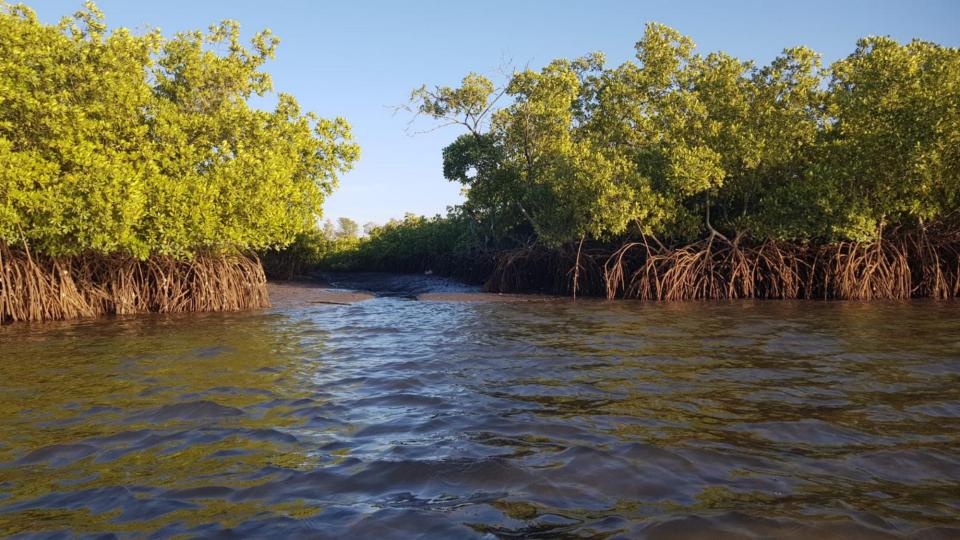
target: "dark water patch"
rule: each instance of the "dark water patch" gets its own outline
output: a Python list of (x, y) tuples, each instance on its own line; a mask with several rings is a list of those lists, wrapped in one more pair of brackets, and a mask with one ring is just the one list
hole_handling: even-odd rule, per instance
[(747, 515), (736, 512), (730, 512), (715, 516), (703, 516), (691, 515), (661, 520), (649, 526), (635, 529), (635, 533), (651, 540), (681, 538), (711, 540), (727, 538), (759, 538), (770, 537), (799, 540), (809, 538), (845, 540), (899, 538), (895, 531), (887, 531), (846, 520), (803, 523), (798, 524), (788, 521)]
[(195, 349), (191, 352), (192, 356), (198, 359), (203, 359), (212, 358), (232, 351), (229, 347), (217, 346), (213, 346), (211, 347), (207, 347)]
[(174, 490), (169, 491), (163, 494), (163, 497), (177, 499), (207, 499), (216, 498), (220, 499), (227, 498), (234, 493), (234, 489), (221, 486), (205, 486), (202, 487)]
[(457, 293), (480, 292), (480, 287), (466, 285), (458, 281), (433, 275), (415, 274), (402, 275), (386, 273), (368, 272), (345, 273), (331, 272), (322, 272), (319, 278), (334, 287), (352, 290), (369, 291), (381, 296), (413, 298), (420, 294), (435, 293)]
[(84, 490), (59, 494), (48, 494), (34, 499), (0, 508), (0, 512), (15, 512), (26, 509), (58, 509), (73, 510), (82, 509), (93, 514), (104, 514), (119, 511), (119, 515), (112, 516), (113, 523), (121, 523), (136, 520), (149, 520), (177, 510), (195, 507), (192, 504), (159, 497), (142, 497), (131, 489), (123, 487), (110, 487)]
[(212, 418), (238, 416), (245, 414), (240, 409), (222, 405), (208, 400), (200, 400), (174, 404), (164, 405), (156, 409), (132, 415), (128, 419), (132, 421), (156, 421), (179, 420), (191, 420), (199, 418)]
[(267, 367), (262, 367), (264, 368), (259, 368), (254, 371), (257, 373), (281, 373), (281, 370), (275, 368)]
[(960, 419), (960, 401), (943, 401), (943, 402), (911, 406), (907, 410), (913, 413), (932, 417), (957, 420)]
[(734, 429), (742, 429), (760, 438), (775, 442), (803, 446), (829, 447), (862, 444), (889, 444), (892, 440), (843, 427), (833, 425), (824, 421), (813, 419), (805, 419), (789, 422), (775, 421), (753, 424), (734, 425)]
[(56, 444), (32, 451), (16, 462), (21, 465), (45, 462), (55, 466), (61, 466), (85, 457), (90, 455), (98, 450), (95, 447), (84, 444)]

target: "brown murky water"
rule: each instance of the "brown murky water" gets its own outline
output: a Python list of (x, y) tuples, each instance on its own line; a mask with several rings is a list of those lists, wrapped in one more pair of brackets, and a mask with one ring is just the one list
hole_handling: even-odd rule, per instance
[(299, 303), (255, 313), (147, 317), (0, 327), (0, 534), (48, 537), (112, 533), (120, 537), (257, 536), (470, 538), (661, 538), (960, 537), (960, 305), (949, 303), (736, 302), (663, 305), (598, 301), (517, 303), (437, 302), (377, 298), (348, 305)]

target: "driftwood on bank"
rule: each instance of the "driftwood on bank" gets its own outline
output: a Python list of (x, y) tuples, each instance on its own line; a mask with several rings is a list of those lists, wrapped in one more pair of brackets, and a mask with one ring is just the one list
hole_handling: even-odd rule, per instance
[(145, 260), (119, 255), (86, 254), (62, 257), (49, 257), (0, 243), (0, 322), (57, 320), (115, 314), (120, 315), (149, 312), (228, 311), (269, 306), (265, 277), (258, 259), (240, 255), (198, 255), (188, 260), (162, 256), (151, 256)]

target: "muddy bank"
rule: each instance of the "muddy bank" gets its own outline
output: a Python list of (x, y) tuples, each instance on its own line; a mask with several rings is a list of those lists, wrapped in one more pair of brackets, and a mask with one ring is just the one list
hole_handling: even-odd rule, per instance
[(404, 298), (421, 301), (448, 302), (487, 302), (508, 303), (553, 301), (565, 299), (561, 297), (530, 294), (509, 294), (484, 292), (481, 287), (467, 284), (450, 278), (421, 274), (401, 274), (374, 272), (323, 272), (311, 275), (303, 280), (271, 281), (268, 286), (271, 302), (274, 307), (297, 307), (313, 304), (348, 304), (377, 297)]
[(267, 288), (271, 304), (275, 308), (292, 308), (318, 304), (328, 304), (341, 305), (354, 303), (374, 298), (373, 294), (362, 292), (329, 288), (327, 284), (315, 281), (273, 281), (268, 283)]
[(451, 278), (425, 274), (399, 274), (375, 272), (325, 272), (314, 276), (317, 280), (334, 288), (365, 291), (380, 297), (399, 297), (425, 301), (456, 302), (522, 302), (559, 300), (559, 297), (531, 294), (509, 294), (485, 292), (480, 286), (470, 285)]
[(311, 277), (334, 288), (369, 292), (377, 296), (416, 298), (421, 295), (437, 293), (454, 294), (473, 294), (482, 292), (481, 287), (468, 285), (453, 279), (433, 275), (419, 274), (401, 274), (378, 272), (321, 272)]
[(565, 300), (565, 298), (551, 296), (547, 296), (528, 294), (507, 294), (482, 292), (450, 293), (436, 292), (416, 295), (415, 299), (421, 301), (452, 302), (497, 302), (508, 303), (531, 302), (540, 302)]

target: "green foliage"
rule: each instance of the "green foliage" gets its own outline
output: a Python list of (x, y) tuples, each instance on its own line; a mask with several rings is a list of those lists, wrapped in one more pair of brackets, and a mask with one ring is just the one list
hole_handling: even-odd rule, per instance
[(338, 219), (339, 228), (338, 233), (338, 238), (349, 239), (355, 239), (359, 237), (360, 231), (360, 227), (357, 222), (348, 218), (342, 217)]
[(470, 238), (469, 222), (453, 211), (446, 217), (436, 216), (429, 218), (407, 213), (402, 221), (393, 220), (382, 226), (375, 228), (358, 244), (354, 260), (357, 269), (402, 272), (413, 272), (437, 269), (438, 265), (444, 264), (446, 258), (462, 253), (475, 243)]
[(827, 106), (831, 117), (836, 120), (825, 145), (829, 153), (826, 174), (838, 179), (840, 190), (845, 194), (840, 223), (850, 231), (918, 220), (932, 222), (960, 209), (960, 51), (917, 40), (903, 46), (888, 38), (871, 37), (860, 41), (855, 52), (833, 66)]
[(205, 32), (184, 32), (165, 40), (156, 29), (138, 36), (122, 28), (107, 33), (102, 14), (89, 1), (82, 10), (55, 26), (40, 23), (28, 7), (0, 3), (0, 241), (26, 244), (52, 256), (90, 251), (129, 254), (142, 258), (150, 254), (188, 256), (199, 251), (247, 250), (287, 244), (312, 227), (324, 199), (336, 186), (338, 174), (348, 170), (359, 154), (344, 119), (323, 119), (302, 111), (293, 97), (280, 93), (274, 111), (255, 110), (247, 104), (249, 98), (272, 91), (271, 79), (261, 68), (274, 55), (278, 41), (268, 30), (256, 34), (249, 48), (240, 43), (238, 23), (226, 20)]
[(888, 38), (865, 38), (851, 55), (824, 70), (816, 53), (803, 47), (789, 48), (765, 67), (718, 52), (697, 55), (692, 40), (663, 25), (651, 24), (636, 46), (636, 59), (614, 68), (605, 68), (603, 55), (594, 54), (575, 60), (556, 60), (540, 70), (515, 72), (503, 91), (508, 101), (495, 109), (499, 92), (489, 80), (471, 73), (459, 88), (419, 89), (412, 96), (416, 111), (448, 124), (459, 123), (469, 130), (444, 150), (444, 176), (466, 186), (467, 198), (463, 211), (485, 235), (522, 241), (525, 234), (549, 246), (586, 238), (602, 240), (640, 233), (684, 240), (710, 232), (802, 241), (871, 238), (888, 226), (913, 226), (955, 219), (960, 194), (960, 51), (917, 40), (903, 46)]
[(296, 241), (283, 249), (266, 251), (263, 256), (266, 269), (271, 277), (292, 278), (315, 270), (413, 272), (432, 270), (445, 274), (457, 274), (466, 279), (481, 279), (484, 269), (472, 272), (477, 263), (474, 251), (480, 244), (475, 231), (475, 221), (466, 217), (460, 209), (454, 209), (444, 217), (438, 215), (431, 218), (407, 214), (403, 220), (392, 220), (385, 225), (368, 227), (364, 237), (342, 233), (342, 229), (333, 234), (319, 227), (309, 232), (298, 235)]
[(411, 93), (411, 102), (416, 104), (416, 115), (424, 115), (443, 120), (448, 124), (461, 124), (473, 133), (478, 134), (485, 119), (502, 91), (498, 93), (491, 81), (485, 77), (471, 72), (461, 80), (461, 86), (457, 88), (447, 87), (439, 87), (430, 91), (425, 84)]
[(292, 279), (304, 276), (317, 269), (340, 270), (348, 270), (357, 269), (356, 253), (361, 241), (358, 237), (337, 237), (319, 226), (298, 234), (292, 242), (281, 248), (268, 249), (261, 252), (260, 257), (267, 277), (271, 279)]

